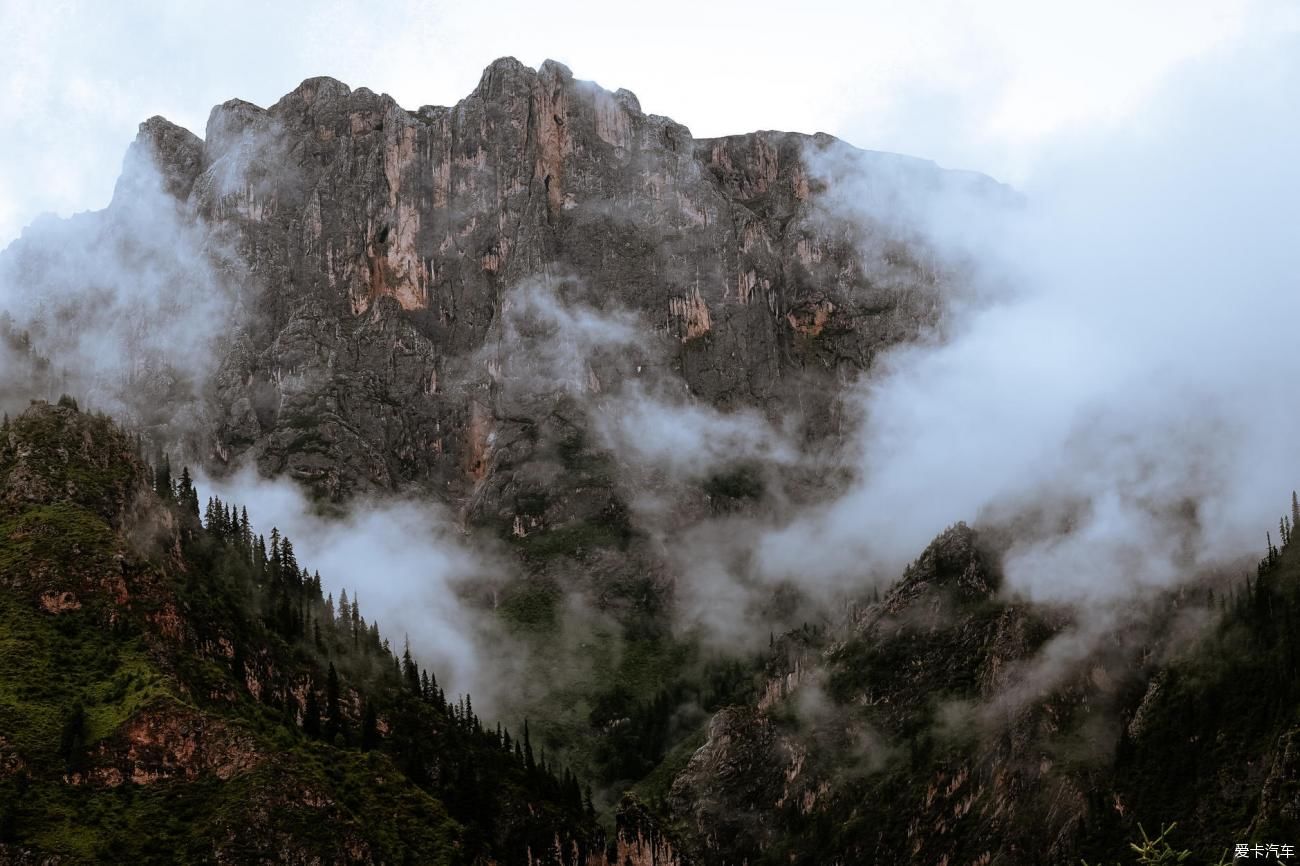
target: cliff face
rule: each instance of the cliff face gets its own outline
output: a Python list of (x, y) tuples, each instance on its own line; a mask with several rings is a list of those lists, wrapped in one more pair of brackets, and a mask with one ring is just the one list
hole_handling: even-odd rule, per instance
[[(460, 104), (408, 111), (381, 94), (313, 78), (267, 109), (234, 99), (214, 109), (201, 138), (158, 117), (144, 122), (106, 211), (35, 225), (0, 258), (0, 280), (30, 302), (0, 320), (0, 405), (63, 389), (106, 397), (153, 440), (184, 445), (217, 472), (247, 459), (333, 500), (404, 487), (452, 503), (466, 523), (508, 540), (520, 566), (499, 605), (541, 681), (580, 653), (592, 682), (564, 682), (547, 744), (616, 792), (635, 786), (605, 835), (568, 774), (562, 782), (394, 659), (364, 622), (335, 616), (308, 581), (259, 559), (227, 515), (206, 519), (159, 489), (128, 437), (68, 405), (34, 407), (0, 435), (0, 863), (90, 862), (644, 864), (1061, 863), (1123, 853), (1137, 826), (1181, 821), (1179, 841), (1210, 862), (1228, 841), (1293, 841), (1300, 830), (1297, 623), (1300, 619), (1300, 554), (1289, 543), (1225, 599), (1193, 588), (1160, 599), (1151, 624), (1072, 657), (1070, 615), (1021, 605), (1000, 595), (996, 551), (965, 525), (944, 532), (887, 593), (819, 624), (772, 635), (766, 656), (718, 665), (669, 629), (680, 568), (661, 543), (706, 516), (752, 516), (779, 499), (818, 499), (836, 479), (765, 459), (780, 448), (744, 427), (746, 417), (772, 423), (805, 457), (843, 434), (845, 389), (883, 350), (941, 325), (945, 300), (962, 275), (903, 214), (909, 197), (953, 185), (1000, 206), (1010, 195), (991, 181), (891, 155), (859, 152), (828, 137), (763, 132), (706, 141), (549, 61), (536, 71), (508, 59), (495, 62)], [(738, 438), (715, 454), (707, 437), (652, 427), (633, 450), (611, 446), (610, 418), (651, 428), (636, 399), (731, 413), (709, 432)], [(559, 583), (613, 618), (571, 649), (557, 637)], [(844, 208), (845, 190), (882, 190), (887, 207)], [(765, 497), (765, 482), (782, 472), (780, 496)]]
[[(514, 442), (511, 464), (527, 463), (541, 442), (535, 428), (542, 410), (510, 398), (510, 345), (502, 331), (513, 291), (536, 285), (570, 303), (635, 313), (645, 365), (679, 379), (692, 397), (725, 408), (751, 405), (776, 416), (797, 408), (811, 437), (834, 434), (839, 386), (884, 347), (913, 335), (937, 316), (940, 271), (921, 245), (907, 246), (888, 231), (852, 225), (815, 206), (825, 187), (818, 154), (846, 154), (868, 174), (897, 175), (896, 158), (854, 151), (828, 137), (766, 132), (698, 142), (681, 124), (643, 112), (631, 92), (607, 92), (550, 61), (535, 71), (507, 58), (488, 67), (475, 91), (455, 106), (404, 110), (390, 98), (324, 78), (309, 80), (267, 110), (236, 100), (214, 108), (202, 141), (156, 117), (142, 126), (138, 148), (149, 150), (162, 168), (164, 186), (236, 251), (253, 316), (224, 356), (215, 391), (214, 458), (229, 463), (251, 453), (265, 473), (288, 473), (336, 499), (358, 489), (416, 483), (459, 501), (494, 485), (498, 442)], [(583, 379), (586, 390), (616, 390), (629, 371), (596, 364)], [(478, 503), (495, 518), (526, 518), (497, 495)], [(944, 179), (939, 170), (917, 160), (909, 167), (936, 184)]]
[[(214, 108), (201, 138), (158, 117), (143, 122), (107, 210), (34, 226), (0, 257), (0, 280), (21, 299), (16, 334), (32, 320), (32, 351), (53, 359), (16, 389), (0, 374), (0, 401), (11, 391), (74, 392), (199, 461), (213, 474), (251, 461), (266, 475), (291, 477), (326, 499), (402, 489), (449, 503), (466, 524), (516, 544), (531, 571), (550, 573), (557, 558), (582, 560), (579, 571), (604, 606), (666, 596), (681, 570), (650, 542), (722, 509), (742, 510), (763, 497), (763, 479), (734, 461), (747, 448), (660, 428), (633, 411), (638, 398), (756, 418), (801, 447), (833, 446), (847, 431), (844, 393), (880, 352), (938, 323), (946, 294), (961, 277), (916, 229), (880, 210), (846, 215), (835, 178), (849, 172), (866, 186), (910, 194), (955, 185), (1001, 206), (1009, 192), (987, 178), (943, 171), (925, 161), (855, 150), (827, 136), (766, 132), (702, 141), (668, 118), (645, 114), (629, 91), (608, 92), (550, 61), (536, 71), (505, 58), (488, 67), (474, 92), (456, 105), (407, 111), (388, 97), (326, 78), (310, 79), (268, 109), (235, 99)], [(685, 482), (614, 447), (602, 424), (629, 427), (665, 461), (696, 461)], [(637, 524), (635, 498), (648, 490), (663, 499), (652, 528)], [(825, 492), (829, 481), (816, 471), (781, 492), (809, 499)], [(711, 448), (730, 452), (712, 468)]]

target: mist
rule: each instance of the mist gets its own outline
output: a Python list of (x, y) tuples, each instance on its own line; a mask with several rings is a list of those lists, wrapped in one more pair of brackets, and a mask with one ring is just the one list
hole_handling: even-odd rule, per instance
[[(167, 190), (144, 137), (127, 150), (113, 203), (104, 210), (61, 219), (50, 216), (35, 221), (0, 255), (0, 310), (11, 316), (14, 330), (27, 332), (30, 342), (25, 353), (47, 360), (49, 374), (34, 382), (29, 365), (13, 358), (0, 367), (0, 392), (51, 398), (67, 391), (86, 407), (104, 411), (137, 428), (164, 427), (163, 439), (177, 438), (197, 429), (204, 411), (204, 388), (218, 362), (217, 342), (228, 334), (237, 308), (242, 269), (232, 251), (197, 221)], [(15, 411), (27, 402), (14, 399), (5, 409)]]
[(448, 510), (428, 500), (387, 499), (352, 503), (344, 514), (323, 514), (297, 485), (285, 479), (268, 480), (247, 467), (220, 479), (196, 477), (201, 502), (213, 495), (247, 509), (255, 532), (268, 536), (273, 526), (293, 542), (303, 567), (320, 572), (323, 592), (338, 598), (343, 590), (358, 603), (366, 622), (378, 622), (381, 633), (399, 654), (407, 638), (414, 656), (432, 670), (448, 694), (471, 692), (479, 706), (489, 710), (500, 697), (496, 675), (490, 675), (504, 639), (488, 610), (466, 602), (461, 595), (470, 585), (490, 580), (510, 569), (481, 546), (471, 545)]
[[(858, 481), (847, 494), (784, 523), (763, 539), (760, 558), (765, 573), (837, 588), (868, 575), (886, 582), (946, 525), (964, 519), (1017, 531), (1003, 564), (1009, 593), (1040, 601), (1107, 602), (1173, 583), (1263, 549), (1264, 537), (1299, 481), (1293, 453), (1300, 438), (1300, 409), (1286, 396), (1300, 369), (1292, 335), (1300, 307), (1298, 226), (1300, 125), (1292, 108), (1300, 71), (1295, 39), (1261, 39), (1173, 73), (1138, 124), (1058, 142), (1024, 190), (1026, 204), (971, 241), (941, 202), (927, 225), (954, 261), (973, 257), (974, 302), (950, 309), (943, 339), (898, 347), (883, 357), (855, 395), (861, 430), (851, 455)], [(877, 192), (862, 180), (833, 198), (837, 216), (868, 219), (880, 212)]]

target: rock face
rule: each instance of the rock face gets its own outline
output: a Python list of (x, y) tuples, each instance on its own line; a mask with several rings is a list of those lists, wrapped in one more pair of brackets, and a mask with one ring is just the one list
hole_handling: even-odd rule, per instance
[[(268, 109), (235, 99), (213, 108), (202, 139), (156, 116), (142, 124), (109, 208), (74, 227), (36, 226), (0, 258), (0, 282), (28, 286), (33, 306), (55, 297), (52, 309), (20, 310), (10, 343), (27, 355), (49, 345), (53, 362), (23, 357), (46, 374), (29, 387), (54, 397), (60, 365), (64, 389), (100, 396), (110, 375), (120, 381), (117, 400), (94, 399), (161, 445), (181, 449), (214, 474), (253, 461), (264, 475), (292, 477), (326, 499), (403, 489), (442, 499), (469, 525), (515, 543), (541, 572), (557, 554), (586, 561), (580, 570), (602, 599), (662, 598), (675, 574), (632, 517), (637, 492), (661, 489), (652, 472), (632, 475), (592, 419), (610, 401), (633, 395), (764, 419), (797, 443), (830, 444), (846, 432), (843, 393), (880, 352), (935, 325), (955, 272), (918, 232), (882, 213), (845, 212), (844, 174), (870, 186), (923, 191), (955, 184), (1001, 205), (1008, 191), (985, 177), (946, 172), (924, 161), (854, 150), (829, 136), (766, 132), (699, 141), (672, 119), (644, 113), (634, 95), (577, 80), (558, 62), (531, 69), (508, 57), (488, 66), (474, 92), (453, 107), (402, 108), (392, 98), (326, 78), (309, 79)], [(762, 485), (737, 477), (695, 477), (665, 498), (660, 534), (761, 496)], [(89, 293), (107, 272), (117, 340), (142, 343), (105, 366)], [(76, 338), (37, 329), (34, 349), (24, 342), (23, 318), (76, 322)], [(92, 237), (89, 251), (73, 244), (80, 226)], [(158, 276), (140, 288), (133, 281), (142, 270)]]
[[(137, 148), (153, 152), (167, 188), (236, 249), (247, 269), (253, 317), (226, 353), (217, 384), (214, 453), (219, 463), (254, 455), (263, 472), (288, 474), (337, 499), (360, 489), (416, 483), (460, 501), (493, 482), (495, 442), (533, 438), (532, 417), (509, 404), (502, 366), (513, 349), (502, 338), (501, 321), (512, 290), (543, 284), (568, 302), (631, 310), (644, 334), (647, 362), (678, 377), (693, 397), (726, 408), (751, 405), (774, 415), (799, 409), (811, 436), (834, 433), (837, 388), (884, 347), (915, 334), (937, 314), (939, 274), (922, 252), (836, 219), (816, 206), (826, 186), (818, 155), (847, 154), (866, 171), (894, 175), (897, 158), (854, 151), (829, 137), (767, 132), (697, 141), (683, 125), (642, 111), (634, 95), (575, 80), (567, 67), (549, 61), (536, 71), (507, 58), (489, 66), (475, 91), (454, 107), (401, 108), (391, 98), (325, 78), (310, 79), (267, 110), (235, 99), (212, 110), (203, 142), (157, 117), (142, 125)], [(608, 390), (613, 370), (592, 370), (589, 381)], [(916, 160), (911, 167), (937, 184), (944, 174)]]
[[(860, 606), (838, 629), (787, 635), (770, 652), (767, 687), (753, 706), (726, 708), (711, 719), (707, 740), (674, 781), (671, 806), (688, 823), (684, 836), (714, 862), (736, 864), (787, 855), (821, 863), (989, 863), (994, 855), (1009, 863), (1069, 862), (1077, 824), (1085, 809), (1078, 779), (1054, 769), (1044, 750), (1051, 731), (1067, 721), (1081, 691), (1070, 685), (1008, 710), (992, 724), (978, 714), (1003, 694), (1008, 671), (1030, 659), (1055, 628), (1032, 611), (996, 600), (997, 572), (973, 531), (960, 523), (938, 536), (883, 599)], [(1052, 806), (1044, 810), (1039, 799), (1044, 789), (1053, 792)]]

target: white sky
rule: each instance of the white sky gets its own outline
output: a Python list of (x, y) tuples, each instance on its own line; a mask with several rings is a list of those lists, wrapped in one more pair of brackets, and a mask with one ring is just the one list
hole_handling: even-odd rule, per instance
[(534, 67), (549, 56), (570, 65), (576, 76), (637, 93), (645, 110), (674, 117), (702, 137), (764, 128), (831, 132), (859, 146), (922, 155), (947, 166), (978, 169), (1017, 184), (1027, 178), (1052, 140), (1101, 126), (1140, 122), (1143, 99), (1174, 66), (1253, 33), (1300, 26), (1300, 4), (1282, 0), (993, 0), (820, 2), (703, 0), (644, 3), (397, 0), (354, 2), (263, 0), (116, 0), (0, 0), (0, 246), (42, 211), (65, 214), (106, 205), (124, 152), (141, 120), (159, 113), (201, 134), (211, 106), (235, 96), (268, 106), (306, 77), (323, 74), (394, 95), (405, 107), (453, 103), (471, 91), (486, 63), (509, 54)]

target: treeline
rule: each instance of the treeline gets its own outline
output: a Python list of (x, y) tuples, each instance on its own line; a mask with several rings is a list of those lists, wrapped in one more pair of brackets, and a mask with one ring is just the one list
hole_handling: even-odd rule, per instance
[[(373, 619), (367, 622), (357, 593), (341, 590), (337, 599), (324, 591), (320, 574), (303, 566), (291, 539), (273, 527), (267, 536), (254, 529), (245, 506), (212, 497), (202, 504), (187, 467), (174, 479), (169, 459), (160, 452), (152, 461), (153, 489), (177, 516), (186, 560), (191, 564), (186, 580), (190, 597), (210, 609), (226, 608), (222, 621), (243, 623), (244, 633), (236, 637), (231, 670), (240, 683), (256, 661), (245, 656), (258, 644), (257, 631), (283, 656), (314, 673), (301, 701), (288, 687), (262, 689), (258, 699), (278, 715), (281, 725), (305, 737), (337, 748), (382, 751), (415, 783), (443, 801), (452, 816), (465, 825), (472, 839), (503, 856), (542, 844), (553, 847), (555, 816), (597, 833), (591, 794), (567, 768), (559, 768), (534, 748), (526, 719), (519, 737), (499, 724), (489, 728), (476, 713), (470, 694), (450, 699), (432, 671), (418, 664), (407, 641), (398, 653)], [(549, 826), (552, 838), (527, 838)]]
[(18, 326), (9, 313), (0, 311), (0, 374), (0, 398), (16, 401), (32, 394), (51, 395), (59, 387), (67, 389), (70, 376), (65, 367), (56, 372), (50, 360), (35, 350), (30, 332)]
[[(1265, 552), (1254, 571), (1226, 587), (1185, 590), (1193, 602), (1202, 603), (1219, 615), (1203, 642), (1165, 664), (1149, 694), (1132, 694), (1132, 707), (1141, 707), (1140, 726), (1134, 722), (1116, 744), (1114, 785), (1126, 789), (1129, 809), (1153, 822), (1183, 821), (1188, 840), (1206, 851), (1222, 844), (1222, 824), (1189, 819), (1204, 814), (1204, 803), (1215, 802), (1221, 811), (1245, 814), (1260, 809), (1259, 785), (1224, 786), (1224, 768), (1268, 767), (1283, 737), (1295, 726), (1295, 709), (1300, 700), (1300, 542), (1292, 535), (1300, 520), (1300, 499), (1293, 493), (1290, 513), (1279, 519), (1277, 539), (1267, 532)], [(1092, 804), (1097, 823), (1092, 832), (1098, 840), (1112, 839), (1127, 832), (1108, 803)], [(1251, 829), (1264, 836), (1290, 828), (1270, 823), (1279, 819), (1274, 815)]]

